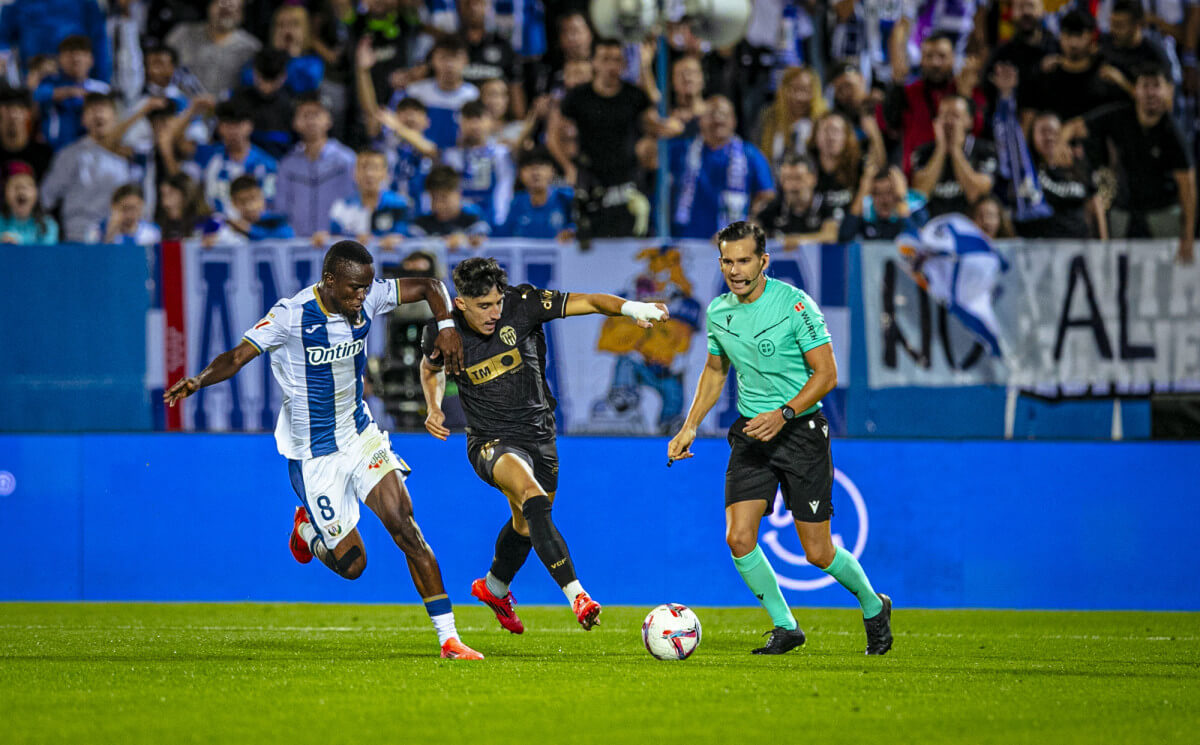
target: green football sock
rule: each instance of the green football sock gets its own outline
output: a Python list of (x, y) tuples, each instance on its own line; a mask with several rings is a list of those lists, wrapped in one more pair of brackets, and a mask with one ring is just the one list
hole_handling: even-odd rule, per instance
[(878, 614), (882, 609), (882, 602), (873, 589), (862, 567), (852, 554), (843, 548), (838, 547), (834, 558), (829, 567), (823, 570), (828, 574), (832, 576), (844, 587), (856, 596), (862, 608), (864, 618), (870, 618)]
[(798, 626), (783, 597), (775, 574), (767, 558), (763, 553), (760, 547), (756, 545), (753, 551), (742, 557), (733, 557), (734, 564), (747, 585), (768, 611), (775, 626), (791, 630)]

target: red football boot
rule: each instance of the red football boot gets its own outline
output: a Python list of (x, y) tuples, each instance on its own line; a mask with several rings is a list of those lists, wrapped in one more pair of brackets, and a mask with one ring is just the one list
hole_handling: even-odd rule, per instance
[(294, 526), (289, 541), (289, 547), (293, 556), (298, 563), (305, 564), (309, 563), (313, 558), (313, 554), (308, 544), (300, 535), (300, 524), (309, 523), (308, 513), (303, 507), (297, 507), (294, 517)]
[(572, 608), (579, 622), (585, 630), (590, 630), (595, 626), (599, 624), (599, 616), (601, 612), (601, 608), (600, 604), (590, 598), (586, 591), (577, 595), (572, 604)]
[(525, 629), (524, 625), (515, 612), (514, 607), (516, 603), (511, 591), (502, 598), (496, 596), (488, 589), (484, 578), (479, 578), (472, 583), (471, 594), (494, 611), (497, 619), (503, 628), (515, 634), (521, 634)]
[(484, 656), (480, 653), (468, 647), (456, 638), (452, 637), (445, 642), (441, 648), (441, 658), (449, 659), (472, 660), (483, 660)]

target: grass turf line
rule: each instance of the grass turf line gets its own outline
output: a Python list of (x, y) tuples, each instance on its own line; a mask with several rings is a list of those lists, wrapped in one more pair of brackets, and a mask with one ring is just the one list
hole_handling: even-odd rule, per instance
[(748, 655), (770, 623), (761, 608), (698, 608), (705, 635), (697, 653), (685, 662), (656, 662), (640, 645), (641, 608), (605, 607), (601, 628), (583, 633), (566, 607), (518, 607), (529, 629), (522, 637), (502, 631), (486, 608), (462, 604), (455, 609), (463, 639), (489, 657), (482, 664), (438, 660), (435, 636), (422, 607), (282, 604), (28, 604), (0, 603), (0, 715), (6, 742), (285, 743), (643, 743), (652, 736), (682, 743), (795, 741), (819, 743), (1133, 743), (1194, 742), (1200, 719), (1200, 615), (1180, 613), (895, 610), (896, 647), (886, 658), (864, 658), (861, 619), (853, 610), (795, 610), (810, 639), (804, 648), (777, 658)]

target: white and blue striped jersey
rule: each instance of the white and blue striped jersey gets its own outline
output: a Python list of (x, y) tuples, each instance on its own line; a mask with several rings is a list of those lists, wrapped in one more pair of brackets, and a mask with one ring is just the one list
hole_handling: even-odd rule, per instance
[(411, 84), (389, 104), (392, 109), (401, 98), (408, 97), (413, 98), (425, 105), (430, 123), (429, 127), (423, 134), (441, 150), (456, 145), (459, 132), (458, 113), (465, 104), (479, 98), (479, 92), (475, 85), (464, 82), (454, 91), (443, 91), (432, 77)]
[(398, 280), (376, 279), (369, 290), (357, 324), (352, 325), (343, 315), (328, 313), (313, 285), (275, 304), (268, 314), (244, 334), (243, 338), (261, 352), (270, 352), (272, 372), (284, 394), (275, 432), (279, 452), (290, 460), (303, 460), (339, 452), (355, 435), (364, 431), (373, 421), (363, 397), (363, 379), (367, 362), (366, 337), (375, 316), (393, 310), (399, 303)]

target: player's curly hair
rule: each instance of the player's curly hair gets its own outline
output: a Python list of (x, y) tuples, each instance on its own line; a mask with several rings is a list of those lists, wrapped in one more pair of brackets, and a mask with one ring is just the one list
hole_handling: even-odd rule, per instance
[(324, 257), (322, 271), (323, 275), (332, 275), (336, 276), (343, 270), (345, 265), (352, 263), (369, 265), (373, 263), (373, 258), (369, 251), (359, 242), (352, 240), (340, 240), (329, 249)]
[(455, 267), (452, 278), (458, 295), (465, 297), (480, 297), (489, 293), (494, 288), (502, 292), (508, 287), (508, 278), (504, 269), (491, 257), (477, 257), (464, 260)]

